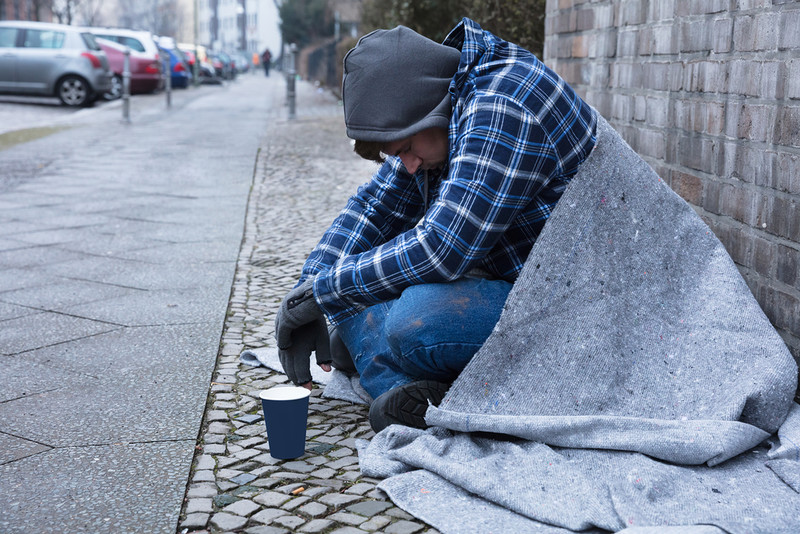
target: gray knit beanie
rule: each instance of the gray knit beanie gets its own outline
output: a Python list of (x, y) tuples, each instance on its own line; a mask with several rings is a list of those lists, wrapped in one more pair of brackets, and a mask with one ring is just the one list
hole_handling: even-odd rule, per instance
[(347, 136), (360, 141), (390, 142), (403, 139), (431, 127), (448, 128), (451, 109), (449, 85), (458, 67), (461, 53), (458, 49), (437, 43), (404, 26), (399, 26), (390, 30), (377, 30), (366, 35), (345, 55), (342, 93)]

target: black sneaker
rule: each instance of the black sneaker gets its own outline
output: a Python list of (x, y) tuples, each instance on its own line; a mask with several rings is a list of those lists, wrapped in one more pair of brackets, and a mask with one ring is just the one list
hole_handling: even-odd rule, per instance
[(429, 380), (423, 380), (406, 384), (383, 393), (372, 402), (369, 412), (369, 421), (373, 430), (377, 432), (392, 424), (398, 424), (423, 429), (428, 427), (425, 421), (424, 417), (430, 401), (434, 406), (438, 406), (450, 387), (450, 384)]

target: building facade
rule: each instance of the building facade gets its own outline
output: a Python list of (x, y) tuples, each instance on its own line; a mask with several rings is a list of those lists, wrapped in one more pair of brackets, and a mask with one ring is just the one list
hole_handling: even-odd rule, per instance
[(545, 61), (582, 94), (625, 138), (627, 142), (653, 166), (663, 180), (694, 207), (727, 248), (761, 306), (794, 355), (800, 361), (800, 19), (800, 2), (780, 0), (658, 0), (547, 0)]
[(198, 12), (198, 42), (212, 49), (228, 51), (243, 50), (249, 53), (260, 53), (268, 47), (274, 52), (280, 49), (281, 43), (280, 37), (278, 8), (273, 0), (196, 0)]
[(41, 0), (0, 0), (0, 20), (25, 20), (47, 22), (53, 22), (53, 17), (48, 2)]

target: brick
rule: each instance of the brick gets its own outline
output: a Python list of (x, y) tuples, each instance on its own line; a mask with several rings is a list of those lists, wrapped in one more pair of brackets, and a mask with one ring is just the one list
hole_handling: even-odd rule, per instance
[(780, 21), (780, 30), (779, 35), (778, 48), (782, 50), (788, 49), (793, 50), (800, 48), (800, 34), (797, 30), (800, 26), (800, 11), (796, 10), (790, 11), (783, 11)]
[(234, 530), (242, 527), (247, 523), (247, 519), (236, 515), (220, 512), (221, 513), (214, 514), (211, 519), (211, 523), (221, 530)]
[(330, 520), (322, 519), (315, 519), (305, 524), (299, 528), (298, 532), (314, 533), (321, 532), (325, 530), (334, 523)]
[(633, 100), (631, 96), (618, 93), (614, 93), (612, 96), (612, 118), (628, 122), (632, 120), (633, 116)]
[(721, 203), (721, 210), (723, 215), (728, 215), (740, 222), (751, 225), (755, 223), (756, 218), (755, 213), (755, 196), (751, 191), (740, 186), (727, 184), (722, 188)]
[(675, 0), (660, 0), (657, 2), (648, 2), (648, 6), (647, 21), (664, 21), (673, 19), (675, 8)]
[(781, 244), (776, 245), (776, 271), (775, 278), (780, 282), (800, 289), (800, 276), (798, 276), (798, 270), (800, 267), (800, 250), (795, 249)]
[(663, 131), (648, 129), (639, 129), (637, 136), (637, 150), (641, 155), (658, 159), (664, 159), (666, 152), (666, 144)]
[(257, 522), (267, 524), (274, 520), (276, 518), (283, 515), (287, 515), (289, 513), (284, 510), (273, 508), (267, 508), (252, 516), (250, 519)]
[(694, 52), (707, 51), (712, 48), (712, 42), (713, 32), (709, 31), (709, 24), (706, 20), (680, 23), (680, 52)]
[(753, 51), (755, 48), (755, 35), (754, 26), (755, 18), (751, 15), (740, 15), (735, 17), (734, 21), (733, 38), (733, 47), (735, 51), (742, 52)]
[(224, 507), (222, 511), (228, 513), (234, 514), (240, 516), (248, 516), (260, 508), (259, 505), (251, 501), (243, 499)]
[(577, 21), (576, 11), (572, 10), (567, 12), (560, 12), (556, 15), (547, 18), (553, 21), (555, 32), (559, 34), (576, 32)]
[(786, 68), (785, 85), (784, 93), (786, 98), (795, 99), (800, 99), (800, 59), (792, 59), (787, 62)]
[(699, 177), (689, 174), (677, 171), (672, 171), (670, 179), (672, 189), (680, 196), (689, 203), (697, 206), (701, 205), (703, 192), (703, 185), (702, 181)]
[[(800, 133), (791, 131), (791, 113), (787, 113), (782, 119), (786, 124), (781, 123), (781, 128), (775, 129), (775, 108), (771, 105), (760, 105), (741, 104), (729, 106), (728, 129), (727, 134), (732, 137), (763, 142), (770, 140), (776, 131), (779, 138), (775, 143), (780, 144), (791, 144), (782, 142), (782, 139), (792, 140), (795, 136), (800, 140)], [(793, 108), (783, 108), (783, 113), (790, 112)], [(800, 113), (796, 114), (795, 121), (800, 121)], [(733, 127), (736, 131), (730, 131)], [(796, 107), (795, 111), (800, 110)]]
[(209, 513), (193, 513), (187, 515), (185, 519), (181, 524), (181, 527), (193, 529), (198, 529), (203, 528), (207, 525), (209, 517)]
[(644, 121), (647, 116), (647, 98), (643, 95), (634, 95), (634, 105), (633, 120), (638, 121)]
[(681, 137), (679, 141), (678, 150), (679, 150), (678, 157), (680, 163), (689, 168), (713, 174), (717, 173), (717, 161), (719, 148), (715, 140), (701, 136), (691, 135)]
[(621, 28), (618, 34), (617, 41), (617, 46), (616, 53), (617, 57), (629, 57), (637, 55), (639, 48), (638, 44), (639, 32), (634, 26), (630, 28)]
[(596, 28), (595, 27), (595, 13), (594, 9), (590, 8), (583, 9), (575, 10), (576, 14), (576, 31), (584, 31)]
[(753, 248), (752, 263), (751, 267), (759, 274), (765, 277), (772, 277), (772, 268), (775, 263), (776, 257), (776, 251), (777, 245), (772, 242), (756, 236), (753, 239)]
[(758, 13), (755, 17), (753, 25), (755, 32), (754, 49), (760, 51), (765, 51), (776, 50), (778, 46), (778, 32), (780, 24), (780, 18), (784, 13), (770, 12)]
[(642, 24), (645, 20), (645, 11), (643, 7), (643, 2), (636, 0), (622, 0), (618, 3), (619, 5), (617, 19), (617, 26), (637, 25)]
[(611, 86), (614, 88), (637, 88), (641, 86), (642, 75), (643, 71), (642, 65), (638, 63), (625, 63), (619, 62), (611, 65)]
[(282, 493), (271, 491), (267, 491), (255, 497), (253, 500), (258, 503), (266, 507), (277, 507), (287, 501), (291, 498), (290, 496)]
[(387, 534), (413, 534), (422, 530), (424, 526), (414, 522), (406, 520), (402, 520), (391, 524), (387, 526), (384, 532)]
[(351, 525), (358, 525), (364, 522), (367, 518), (359, 515), (347, 512), (337, 512), (327, 517), (339, 523), (343, 523)]
[(669, 103), (668, 97), (658, 97), (649, 97), (646, 99), (647, 115), (647, 123), (651, 126), (662, 128), (668, 127)]
[(800, 194), (800, 156), (795, 154), (779, 153), (778, 156), (777, 186), (780, 191), (786, 192), (792, 194)]
[(614, 26), (614, 20), (615, 10), (613, 4), (609, 3), (608, 5), (596, 5), (594, 8), (594, 29), (613, 28)]
[(732, 94), (736, 94), (748, 96), (760, 96), (761, 88), (761, 72), (762, 63), (750, 60), (731, 60), (728, 66), (729, 78), (728, 91)]
[(593, 42), (590, 42), (589, 57), (607, 57), (611, 58), (615, 57), (616, 52), (617, 34), (616, 32), (604, 32), (597, 35)]
[(572, 43), (570, 57), (577, 58), (586, 58), (589, 54), (589, 40), (594, 36), (586, 34), (588, 35), (577, 35), (572, 37)]
[(796, 106), (790, 106), (782, 107), (778, 112), (777, 122), (778, 126), (775, 130), (775, 143), (784, 146), (800, 146), (800, 105)]
[(652, 53), (656, 55), (664, 55), (677, 53), (676, 52), (677, 47), (674, 41), (674, 36), (673, 25), (653, 27), (653, 44)]
[(727, 53), (731, 51), (733, 38), (733, 19), (725, 17), (725, 18), (717, 19), (713, 21), (711, 48), (715, 53)]
[(798, 224), (797, 219), (800, 214), (797, 213), (797, 203), (793, 200), (777, 197), (772, 197), (769, 216), (766, 221), (768, 225), (767, 230), (778, 236), (792, 239), (796, 242), (800, 242), (800, 235), (798, 235)]
[(771, 188), (776, 188), (775, 168), (777, 155), (774, 151), (768, 151), (761, 147), (754, 147), (747, 143), (735, 142), (723, 143), (723, 175), (729, 178), (740, 180), (746, 183), (753, 183), (759, 186)]
[(672, 89), (672, 82), (670, 78), (670, 73), (672, 72), (671, 63), (660, 61), (658, 62), (649, 62), (643, 65), (643, 87), (649, 89), (667, 91)]

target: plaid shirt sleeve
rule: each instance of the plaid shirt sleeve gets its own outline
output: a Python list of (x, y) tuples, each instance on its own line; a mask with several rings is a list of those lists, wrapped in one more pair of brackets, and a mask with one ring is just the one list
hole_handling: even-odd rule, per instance
[(436, 200), (415, 226), (372, 248), (368, 246), (378, 241), (365, 242), (358, 252), (339, 257), (328, 270), (317, 275), (314, 285), (315, 297), (334, 325), (359, 312), (369, 305), (395, 298), (406, 288), (414, 284), (442, 282), (456, 279), (477, 264), (492, 248), (517, 215), (549, 180), (559, 164), (552, 142), (534, 115), (515, 100), (506, 96), (486, 93), (471, 98), (462, 111), (452, 147), (448, 175), (442, 183)]

